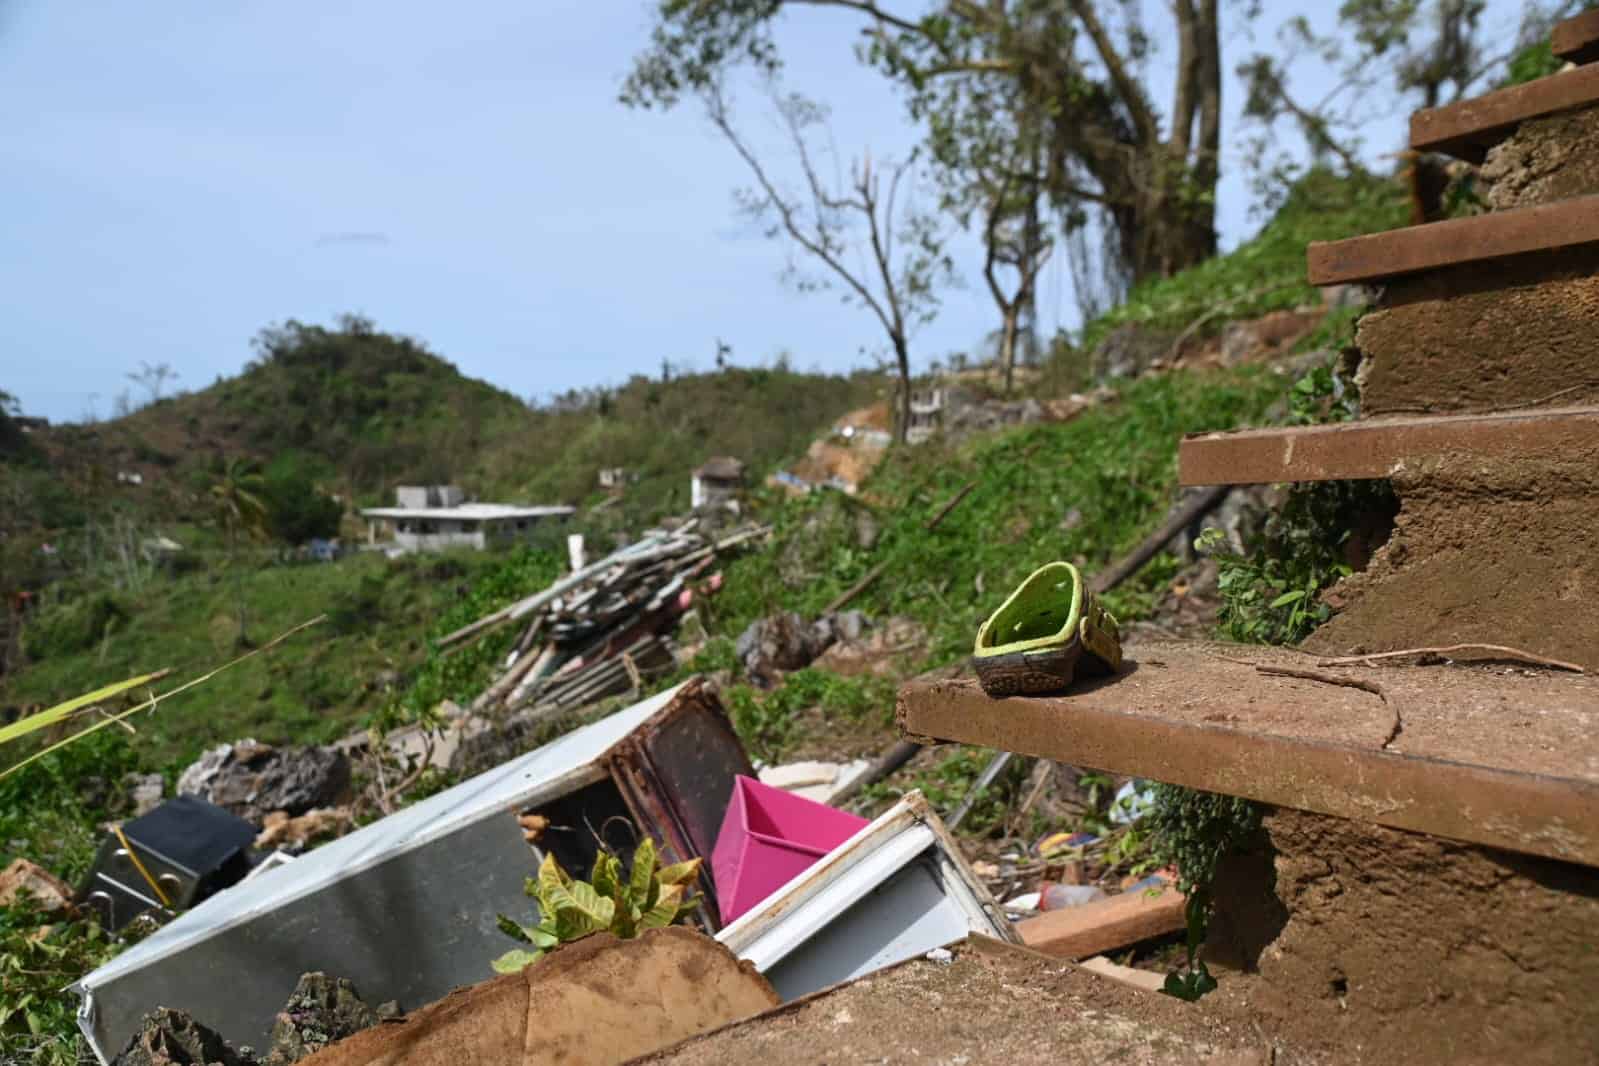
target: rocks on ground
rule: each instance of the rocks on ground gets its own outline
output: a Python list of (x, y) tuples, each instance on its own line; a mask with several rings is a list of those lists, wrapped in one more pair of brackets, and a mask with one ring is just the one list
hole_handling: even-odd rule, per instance
[(338, 805), (350, 788), (351, 770), (347, 755), (337, 749), (308, 746), (276, 747), (248, 739), (210, 749), (179, 777), (177, 793), (195, 795), (260, 826), (268, 812), (283, 811), (294, 817), (310, 810)]
[(773, 686), (783, 673), (803, 669), (839, 641), (858, 641), (871, 624), (860, 611), (848, 611), (824, 616), (808, 624), (797, 612), (780, 612), (752, 622), (737, 639), (735, 649), (740, 662), (753, 682), (764, 687)]
[(926, 628), (912, 618), (896, 616), (879, 625), (872, 627), (868, 633), (854, 638), (842, 638), (830, 645), (814, 662), (815, 666), (843, 676), (895, 677), (900, 675), (899, 665), (905, 657), (924, 650), (927, 642)]
[(1137, 377), (1166, 358), (1174, 338), (1173, 334), (1134, 323), (1128, 323), (1114, 329), (1099, 343), (1090, 356), (1091, 373), (1096, 382)]
[(123, 782), (132, 810), (132, 817), (140, 817), (156, 809), (162, 802), (165, 797), (165, 784), (163, 776), (159, 773), (140, 773), (134, 772), (125, 776)]
[(285, 811), (270, 812), (262, 819), (262, 830), (255, 842), (255, 848), (265, 851), (279, 849), (297, 853), (311, 845), (340, 835), (352, 825), (352, 812), (348, 807), (315, 809), (298, 816), (291, 816)]
[(197, 1022), (184, 1011), (162, 1007), (146, 1017), (139, 1031), (113, 1062), (113, 1066), (257, 1066), (257, 1060), (248, 1048), (235, 1049), (216, 1032)]
[(289, 999), (274, 1021), (270, 1049), (263, 1066), (289, 1066), (328, 1046), (375, 1025), (385, 1017), (394, 1017), (400, 1012), (392, 1003), (376, 1009), (367, 1005), (360, 997), (354, 985), (347, 979), (330, 977), (321, 971), (303, 974)]
[(24, 858), (17, 858), (0, 873), (0, 906), (10, 906), (27, 897), (38, 910), (52, 914), (70, 910), (73, 891), (69, 885), (34, 863)]

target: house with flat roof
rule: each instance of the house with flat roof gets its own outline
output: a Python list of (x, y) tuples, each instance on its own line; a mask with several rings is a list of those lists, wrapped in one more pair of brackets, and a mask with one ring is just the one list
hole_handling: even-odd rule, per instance
[(426, 551), (471, 546), (480, 550), (526, 539), (539, 524), (568, 519), (576, 510), (568, 506), (524, 506), (494, 503), (468, 502), (459, 486), (401, 486), (396, 489), (396, 506), (363, 509), (361, 514), (369, 520), (369, 541), (376, 544), (379, 525), (392, 528), (394, 544), (405, 551)]

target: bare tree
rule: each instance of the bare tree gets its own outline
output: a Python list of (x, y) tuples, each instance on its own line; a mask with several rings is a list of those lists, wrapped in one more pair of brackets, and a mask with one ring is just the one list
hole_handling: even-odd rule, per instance
[(851, 165), (848, 180), (832, 187), (822, 179), (809, 138), (810, 131), (826, 122), (825, 108), (797, 94), (781, 95), (773, 86), (772, 97), (804, 179), (804, 194), (787, 195), (735, 127), (721, 83), (713, 81), (704, 92), (708, 116), (751, 170), (758, 186), (740, 196), (746, 214), (767, 224), (769, 237), (785, 236), (821, 269), (819, 277), (791, 264), (787, 277), (803, 292), (841, 285), (846, 301), (859, 303), (873, 313), (893, 349), (899, 382), (895, 438), (902, 443), (910, 423), (910, 340), (913, 329), (933, 319), (939, 306), (939, 290), (955, 278), (951, 261), (944, 251), (944, 231), (934, 216), (917, 211), (908, 201), (907, 177), (914, 180), (917, 152), (900, 162), (874, 167), (869, 153)]
[(148, 403), (153, 404), (161, 399), (163, 390), (168, 382), (176, 380), (179, 375), (168, 363), (151, 364), (141, 360), (141, 370), (126, 374), (127, 378), (144, 389), (149, 395)]

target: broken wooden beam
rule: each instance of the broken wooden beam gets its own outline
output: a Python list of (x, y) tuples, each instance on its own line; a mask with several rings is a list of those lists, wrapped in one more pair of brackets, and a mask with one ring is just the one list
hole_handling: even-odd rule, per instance
[(1185, 929), (1185, 898), (1171, 883), (1152, 890), (1138, 889), (1088, 903), (1041, 913), (1015, 923), (1025, 945), (1042, 953), (1074, 959), (1083, 959)]
[[(993, 700), (972, 680), (912, 681), (901, 688), (896, 719), (905, 736), (924, 743), (950, 741), (1004, 750), (1463, 841), (1599, 867), (1599, 678), (1554, 672), (1492, 669), (1457, 664), (1401, 667), (1319, 667), (1315, 658), (1296, 651), (1210, 643), (1161, 641), (1128, 645), (1125, 671), (1057, 696)], [(1268, 671), (1274, 669), (1361, 681), (1380, 686), (1381, 695), (1345, 684)]]
[[(1331, 242), (1312, 242), (1307, 248), (1308, 282), (1318, 286), (1351, 283), (1371, 283), (1401, 275), (1523, 254), (1599, 242), (1599, 194), (1555, 202), (1408, 227)], [(1599, 78), (1599, 66), (1584, 68)]]
[(1448, 105), (1417, 111), (1410, 120), (1410, 146), (1413, 150), (1444, 153), (1472, 163), (1482, 164), (1489, 149), (1507, 138), (1524, 121), (1599, 102), (1599, 68), (1589, 64)]
[(1382, 478), (1391, 476), (1397, 465), (1433, 455), (1453, 454), (1533, 456), (1555, 458), (1576, 454), (1599, 438), (1599, 407), (1584, 406), (1469, 415), (1387, 417), (1313, 426), (1265, 428), (1189, 435), (1179, 445), (1179, 477), (1182, 485), (1235, 485)]
[(1599, 61), (1599, 8), (1594, 8), (1556, 24), (1551, 31), (1550, 43), (1553, 54), (1564, 61), (1581, 64)]

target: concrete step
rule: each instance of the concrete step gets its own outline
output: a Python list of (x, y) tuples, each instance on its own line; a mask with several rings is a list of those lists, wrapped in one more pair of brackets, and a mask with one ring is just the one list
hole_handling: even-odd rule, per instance
[(1556, 459), (1593, 449), (1599, 442), (1599, 406), (1582, 406), (1480, 414), (1374, 418), (1351, 422), (1190, 434), (1179, 445), (1179, 476), (1181, 485), (1266, 484), (1390, 477), (1400, 467), (1434, 455), (1515, 455), (1521, 459)]
[(1599, 8), (1595, 8), (1556, 24), (1551, 33), (1550, 40), (1551, 48), (1556, 57), (1571, 62), (1581, 64), (1599, 61)]
[[(1599, 244), (1599, 194), (1567, 200), (1409, 227), (1332, 242), (1312, 242), (1307, 249), (1308, 277), (1313, 286), (1379, 282), (1406, 274), (1589, 244)], [(1599, 77), (1599, 64), (1589, 68)]]
[(1193, 642), (1152, 642), (1129, 645), (1125, 672), (1055, 696), (993, 700), (973, 680), (911, 681), (900, 689), (896, 719), (907, 737), (979, 745), (1246, 798), (1250, 800), (1599, 867), (1599, 677), (1481, 664), (1335, 666), (1290, 649)]
[(1415, 150), (1447, 154), (1474, 163), (1482, 163), (1489, 149), (1506, 139), (1525, 121), (1599, 102), (1599, 66), (1589, 64), (1452, 104), (1420, 110), (1412, 116), (1410, 126), (1410, 147)]

